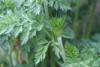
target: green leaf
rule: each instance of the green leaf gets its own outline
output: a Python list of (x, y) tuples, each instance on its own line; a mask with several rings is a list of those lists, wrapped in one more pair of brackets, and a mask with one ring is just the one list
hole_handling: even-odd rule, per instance
[(40, 45), (48, 43), (48, 41), (44, 39), (43, 40), (37, 43), (37, 45)]
[(64, 63), (58, 63), (62, 66), (60, 67), (91, 67), (88, 65), (91, 60), (90, 59), (86, 60), (81, 60), (78, 56), (78, 58), (73, 57), (75, 58), (67, 58)]
[(5, 33), (5, 32), (7, 29), (7, 27), (6, 27), (1, 30), (0, 31), (0, 35), (4, 33)]
[(14, 24), (12, 25), (13, 24), (9, 25), (7, 31), (6, 30), (5, 34), (9, 34), (13, 29), (15, 25)]
[(49, 6), (54, 7), (57, 11), (58, 9), (58, 8), (62, 10), (62, 11), (66, 11), (71, 9), (70, 4), (71, 3), (65, 0), (49, 0), (48, 2)]
[(34, 7), (34, 9), (33, 7), (35, 15), (38, 15), (40, 12), (40, 4), (37, 3)]
[(53, 4), (53, 0), (49, 0), (49, 4), (52, 8)]
[(64, 29), (61, 36), (65, 38), (73, 39), (74, 37), (74, 33), (72, 29), (68, 27)]
[[(44, 59), (45, 59), (46, 53), (46, 52), (48, 49), (49, 44), (48, 44), (45, 46), (39, 47), (40, 50), (36, 51), (35, 57), (35, 61), (34, 59), (35, 62), (35, 66), (36, 65)], [(42, 44), (41, 43), (41, 45), (42, 45)], [(38, 49), (38, 48), (37, 47), (37, 49)]]
[(36, 36), (36, 30), (31, 30), (29, 38), (33, 38), (31, 37)]
[(42, 24), (38, 26), (37, 29), (39, 31), (41, 31), (43, 27), (43, 24)]
[(62, 18), (53, 18), (50, 20), (51, 30), (55, 36), (61, 36), (62, 31), (64, 22), (64, 19)]
[(53, 49), (54, 52), (56, 56), (60, 59), (60, 45), (59, 47), (58, 43), (54, 42), (56, 43), (52, 43)]
[(22, 32), (22, 26), (18, 26), (20, 27), (16, 27), (14, 31), (14, 35), (16, 38), (19, 34), (20, 33)]
[(79, 51), (76, 47), (71, 45), (70, 43), (66, 42), (65, 45), (65, 50), (67, 57), (77, 57), (79, 55)]
[(22, 3), (26, 0), (21, 0), (17, 1), (19, 0), (14, 0), (14, 5), (15, 3), (16, 7), (19, 7), (17, 8), (21, 7)]
[(42, 40), (44, 41), (39, 41), (41, 42), (37, 43), (37, 47), (35, 49), (36, 55), (35, 53), (35, 58), (34, 62), (35, 60), (35, 65), (36, 65), (40, 62), (45, 59), (47, 50), (48, 50), (49, 45), (51, 42), (52, 41), (48, 42), (46, 40)]
[(54, 7), (57, 11), (59, 6), (58, 4), (59, 3), (55, 2)]
[(29, 33), (30, 33), (28, 29), (27, 29), (22, 32), (21, 41), (21, 45), (26, 44), (27, 40), (28, 42), (29, 37)]

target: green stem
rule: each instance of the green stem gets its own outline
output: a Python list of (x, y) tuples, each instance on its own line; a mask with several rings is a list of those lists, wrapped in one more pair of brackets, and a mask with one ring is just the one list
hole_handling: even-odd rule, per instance
[(43, 29), (44, 32), (52, 39), (54, 39), (52, 37), (47, 30)]
[(95, 10), (96, 10), (97, 0), (95, 0), (95, 2), (91, 11), (90, 16), (90, 22), (88, 28), (86, 37), (89, 38), (89, 37), (91, 33), (94, 20)]
[(46, 62), (48, 61), (43, 60), (41, 64), (41, 67), (47, 67), (47, 66)]
[(9, 63), (10, 65), (8, 66), (13, 67), (12, 59), (11, 56), (11, 52), (8, 54), (6, 50), (1, 46), (0, 46), (3, 51), (5, 52), (6, 56), (10, 57), (9, 58)]
[[(44, 4), (45, 16), (46, 19), (49, 24), (49, 16), (48, 5), (47, 6), (45, 2)], [(50, 67), (55, 67), (55, 61), (53, 57), (54, 57), (52, 52), (51, 51), (51, 47), (50, 49), (50, 53), (49, 53), (51, 58), (50, 59)], [(52, 39), (54, 39), (52, 37), (47, 30), (43, 29), (44, 32)], [(46, 62), (48, 62), (47, 60)]]
[[(44, 9), (45, 13), (44, 20), (45, 18), (48, 22), (49, 24), (49, 15), (48, 6), (45, 2), (44, 4)], [(47, 30), (43, 29), (43, 30), (52, 40), (52, 37)]]
[(84, 19), (83, 24), (82, 36), (85, 37), (86, 33), (87, 23), (87, 14)]
[(50, 50), (50, 67), (56, 67), (55, 64), (55, 55), (53, 53), (51, 47)]
[(58, 39), (57, 40), (59, 44), (60, 48), (60, 53), (64, 61), (66, 59), (66, 55), (64, 49), (62, 41), (62, 37), (60, 36), (56, 38)]
[(9, 59), (10, 63), (10, 67), (13, 67), (12, 59), (11, 54), (10, 52)]
[(78, 32), (78, 18), (79, 14), (80, 2), (82, 0), (77, 0), (76, 4), (76, 8), (74, 20), (74, 28), (73, 26), (75, 34), (75, 38), (77, 38)]
[(48, 6), (45, 2), (44, 4), (45, 16), (46, 19), (49, 20), (49, 15)]
[(42, 61), (41, 66), (42, 67), (48, 67), (48, 51), (47, 51), (45, 59)]

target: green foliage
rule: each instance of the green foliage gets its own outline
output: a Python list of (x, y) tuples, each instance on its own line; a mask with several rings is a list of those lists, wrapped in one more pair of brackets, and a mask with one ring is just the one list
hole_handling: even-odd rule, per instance
[(46, 55), (46, 53), (48, 49), (50, 42), (49, 43), (45, 41), (40, 42), (38, 43), (36, 48), (35, 51), (36, 55), (35, 53), (35, 63), (36, 65), (41, 61), (45, 59)]
[(74, 38), (74, 34), (73, 30), (69, 27), (65, 28), (64, 29), (62, 32), (62, 35), (61, 36), (65, 38), (73, 39)]
[(0, 33), (1, 34), (12, 34), (12, 36), (18, 37), (19, 34), (23, 35), (21, 37), (21, 43), (22, 45), (26, 43), (28, 40), (29, 38), (30, 40), (30, 35), (32, 37), (36, 35), (36, 31), (40, 31), (42, 29), (43, 25), (38, 23), (36, 20), (37, 19), (32, 19), (32, 16), (29, 14), (24, 14), (26, 13), (22, 10), (21, 9), (21, 14), (19, 14), (19, 13), (15, 11), (15, 14), (11, 12), (12, 13), (5, 16), (4, 15), (1, 19), (1, 25), (2, 23), (1, 28), (2, 26)]
[[(77, 6), (80, 8), (76, 8), (76, 4), (77, 5), (81, 4), (73, 0), (72, 1), (68, 0), (0, 0), (0, 67), (50, 67), (57, 67), (58, 63), (61, 67), (99, 67), (100, 65), (100, 48), (99, 50), (100, 44), (100, 38), (99, 40), (100, 35), (98, 34), (92, 37), (92, 40), (82, 39), (82, 41), (80, 40), (74, 40), (74, 33), (75, 33), (72, 29), (72, 25), (74, 25), (74, 23), (67, 23), (69, 22), (73, 22), (73, 17), (75, 12), (73, 9), (71, 12), (69, 11), (68, 10), (71, 10), (71, 6), (76, 9), (79, 9), (79, 16), (77, 10), (76, 12), (76, 17), (75, 17), (78, 22), (81, 20), (85, 20), (83, 18), (87, 15), (90, 9), (89, 9), (91, 5), (95, 4), (97, 4), (92, 2), (92, 0), (87, 1), (86, 6), (84, 5)], [(56, 14), (52, 16), (51, 14)], [(81, 32), (83, 31), (78, 30)], [(83, 10), (86, 9), (86, 11)], [(67, 41), (67, 42), (64, 41), (68, 40)]]
[[(61, 67), (68, 67), (66, 66), (71, 67), (81, 67), (79, 66), (84, 67), (99, 67), (100, 66), (99, 62), (100, 64), (100, 53), (98, 52), (100, 52), (98, 47), (100, 46), (99, 41), (100, 43), (99, 39), (100, 41), (100, 38), (98, 38), (99, 36), (99, 34), (95, 34), (97, 35), (93, 36), (92, 40), (86, 40), (85, 38), (84, 42), (80, 42), (84, 44), (81, 51), (79, 53), (79, 50), (74, 46), (73, 46), (67, 42), (65, 44), (65, 51), (67, 56), (68, 56), (64, 62), (65, 63), (59, 62), (57, 63), (59, 63)], [(75, 42), (79, 45), (78, 46), (81, 44), (77, 42)]]
[(64, 22), (64, 19), (60, 18), (52, 18), (50, 21), (51, 26), (52, 30), (51, 28), (53, 34), (55, 34), (53, 35), (59, 37), (57, 36), (61, 36), (62, 31)]
[(60, 55), (61, 50), (58, 42), (54, 42), (50, 45), (53, 47), (53, 50), (55, 54), (57, 57), (58, 58), (60, 59), (61, 58)]
[(76, 58), (79, 54), (79, 53), (78, 49), (74, 46), (73, 47), (70, 43), (66, 42), (65, 45), (65, 50), (67, 57), (75, 57), (76, 55)]
[[(62, 1), (55, 1), (57, 0), (52, 1), (52, 4), (50, 1), (42, 0), (19, 0), (21, 1), (15, 0), (1, 0), (0, 3), (4, 3), (5, 4), (0, 4), (2, 8), (1, 9), (2, 11), (6, 11), (5, 12), (1, 12), (0, 25), (0, 36), (5, 36), (6, 38), (6, 34), (11, 39), (7, 39), (7, 41), (5, 42), (9, 43), (10, 48), (7, 47), (8, 46), (6, 43), (7, 50), (8, 48), (10, 52), (11, 51), (13, 47), (16, 40), (18, 39), (20, 43), (19, 43), (20, 45), (16, 48), (18, 48), (16, 52), (14, 51), (17, 55), (17, 52), (22, 52), (22, 54), (23, 58), (26, 63), (34, 62), (33, 64), (37, 65), (38, 64), (44, 60), (47, 54), (46, 54), (51, 46), (53, 48), (51, 49), (59, 59), (61, 58), (60, 55), (61, 50), (59, 44), (56, 40), (56, 38), (62, 34), (63, 27), (64, 21), (65, 23), (64, 19), (60, 18), (51, 18), (50, 16), (50, 23), (45, 19), (45, 15), (47, 11), (43, 8), (46, 8), (42, 5), (54, 7), (56, 10), (60, 9), (64, 11), (68, 11), (66, 10), (70, 9), (70, 4), (68, 2)], [(10, 61), (11, 62), (11, 66), (13, 66), (12, 62)], [(48, 26), (44, 25), (47, 24), (48, 24)], [(14, 39), (14, 42), (10, 42), (13, 41)], [(2, 38), (1, 42), (3, 40)], [(50, 5), (53, 4), (55, 5)], [(30, 53), (33, 52), (32, 54)], [(10, 56), (9, 58), (11, 59)], [(29, 59), (27, 58), (30, 57)], [(2, 43), (4, 44), (4, 42)], [(20, 66), (19, 64), (18, 66)], [(51, 28), (48, 28), (49, 27)], [(45, 40), (42, 40), (43, 39)], [(32, 45), (33, 44), (35, 45)]]
[[(100, 56), (99, 55), (96, 55), (96, 53), (92, 53), (95, 52), (94, 48), (91, 48), (91, 47), (86, 47), (81, 51), (81, 53), (79, 54), (79, 56), (74, 56), (74, 55), (72, 57), (67, 57), (67, 58), (64, 63), (62, 63), (60, 62), (59, 64), (60, 64), (61, 67), (67, 67), (68, 66), (68, 67), (80, 67), (81, 66), (81, 67), (99, 67), (100, 65), (99, 62), (100, 62), (99, 58), (100, 59)], [(66, 53), (69, 54), (69, 53)], [(68, 52), (68, 51), (67, 51)]]
[[(48, 1), (49, 5), (49, 6), (54, 7), (56, 10), (61, 9), (63, 11), (71, 10), (70, 3), (66, 0), (61, 1), (63, 0), (50, 0)], [(67, 2), (67, 3), (66, 4), (66, 2)]]

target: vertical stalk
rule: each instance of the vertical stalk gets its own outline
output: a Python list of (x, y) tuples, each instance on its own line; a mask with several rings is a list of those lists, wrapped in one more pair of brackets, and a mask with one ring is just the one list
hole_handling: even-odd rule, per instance
[(73, 23), (74, 27), (73, 25), (75, 36), (75, 38), (77, 38), (78, 32), (78, 18), (79, 14), (80, 2), (82, 0), (77, 0), (76, 3), (76, 8), (74, 20), (74, 25)]
[(57, 37), (58, 42), (61, 50), (60, 53), (64, 61), (66, 57), (66, 56), (63, 45), (62, 41), (62, 37), (60, 36), (61, 37)]
[[(47, 54), (45, 58), (42, 62), (41, 65), (41, 67), (48, 67), (48, 56)], [(48, 54), (48, 50), (47, 53)]]
[(56, 67), (55, 64), (55, 56), (50, 47), (50, 64), (51, 62), (50, 67)]
[(36, 67), (40, 67), (40, 63), (36, 65), (34, 66)]
[(45, 2), (44, 4), (45, 16), (48, 21), (49, 19), (49, 15), (48, 6)]
[(13, 67), (12, 59), (11, 54), (11, 52), (9, 56), (10, 67)]
[(46, 64), (44, 59), (41, 64), (41, 67), (46, 67)]
[(8, 57), (9, 61), (9, 66), (12, 67), (13, 67), (12, 59), (11, 54), (11, 52), (8, 54), (5, 49), (1, 46), (2, 49)]
[(83, 25), (82, 36), (85, 37), (86, 36), (86, 32), (87, 24), (87, 14), (84, 18)]
[(95, 2), (92, 9), (90, 13), (90, 20), (88, 28), (86, 37), (89, 38), (89, 37), (91, 33), (94, 20), (95, 10), (96, 10), (97, 0), (95, 0)]
[[(50, 65), (50, 67), (55, 67), (55, 61), (54, 58), (53, 58), (54, 56), (53, 56), (53, 52), (51, 52), (51, 47), (47, 54), (48, 54), (46, 60), (44, 62), (46, 62), (47, 63), (47, 65)], [(44, 19), (46, 19), (49, 22), (49, 11), (48, 11), (48, 5), (46, 3), (44, 3), (45, 18)], [(42, 30), (52, 39), (52, 36), (45, 29)], [(49, 61), (49, 64), (48, 64)], [(50, 56), (49, 56), (50, 55)], [(51, 58), (50, 57), (51, 57)], [(50, 58), (50, 59), (49, 58)]]

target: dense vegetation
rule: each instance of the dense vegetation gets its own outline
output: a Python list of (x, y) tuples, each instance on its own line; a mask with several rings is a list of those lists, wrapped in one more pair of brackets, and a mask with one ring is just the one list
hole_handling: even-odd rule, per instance
[(100, 67), (100, 48), (99, 50), (100, 44), (100, 30), (98, 29), (100, 26), (98, 22), (99, 20), (99, 13), (96, 17), (95, 14), (96, 8), (98, 0), (87, 0), (86, 2), (82, 2), (82, 0), (0, 0), (0, 67)]

